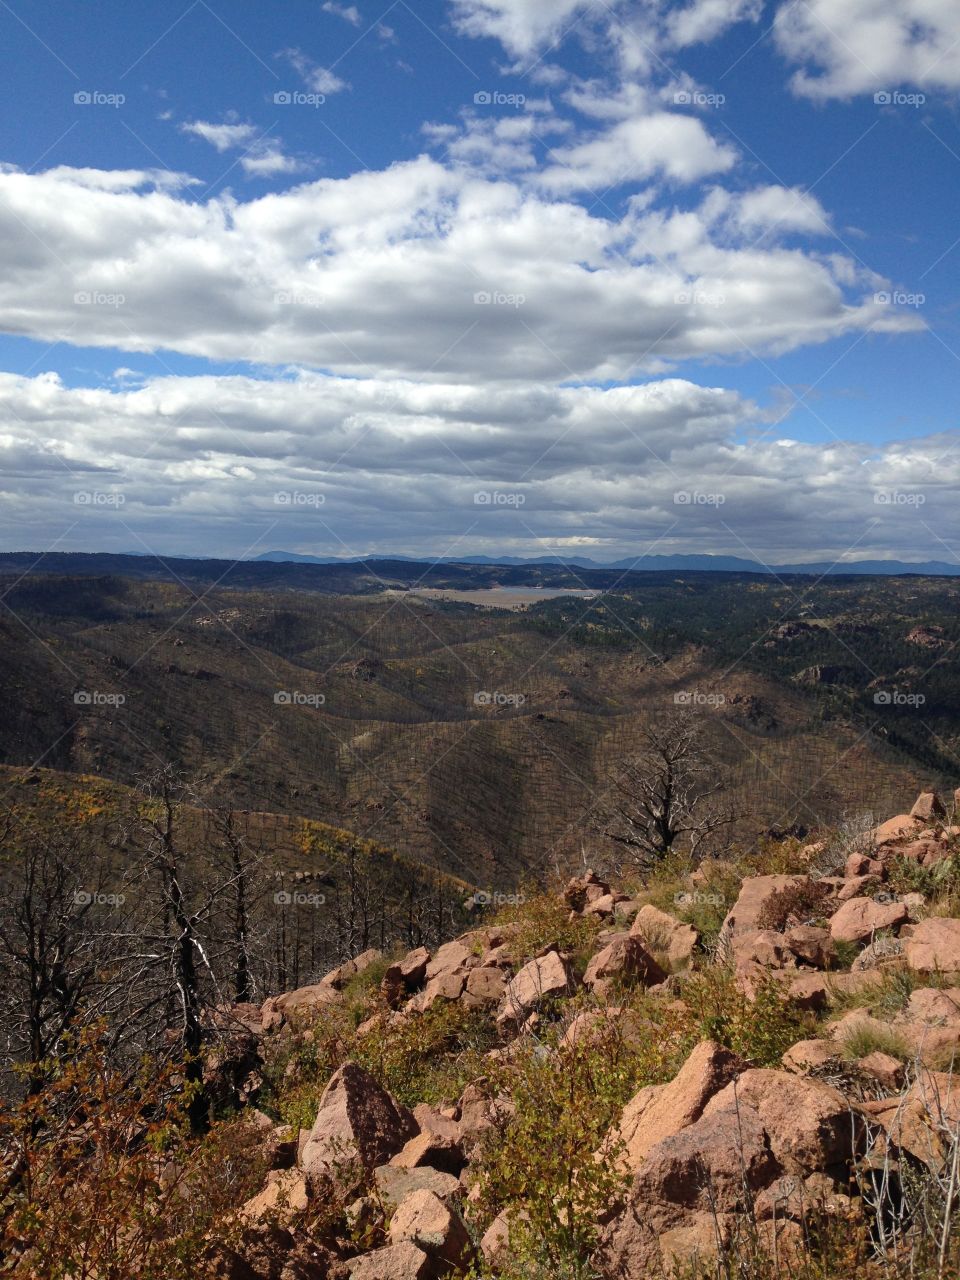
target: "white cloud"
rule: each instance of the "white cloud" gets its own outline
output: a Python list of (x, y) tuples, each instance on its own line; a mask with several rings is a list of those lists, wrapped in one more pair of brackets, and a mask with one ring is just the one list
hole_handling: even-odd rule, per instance
[(251, 177), (274, 177), (278, 175), (300, 172), (304, 167), (301, 162), (285, 154), (279, 144), (250, 123), (216, 123), (196, 121), (182, 124), (181, 131), (197, 136), (210, 143), (221, 153), (237, 149), (244, 150), (239, 162), (244, 171)]
[(336, 3), (332, 0), (327, 0), (322, 6), (323, 11), (337, 16), (355, 27), (359, 27), (363, 21), (361, 15), (355, 5), (343, 5)]
[(246, 145), (258, 135), (257, 127), (248, 123), (214, 123), (201, 121), (185, 122), (181, 127), (182, 131), (199, 137), (211, 144), (221, 153)]
[[(599, 546), (609, 558), (634, 553), (659, 538), (658, 552), (695, 549), (746, 554), (744, 543), (774, 560), (886, 552), (894, 545), (904, 558), (940, 555), (928, 525), (952, 546), (960, 534), (960, 438), (956, 433), (876, 447), (838, 441), (811, 443), (785, 438), (783, 423), (763, 432), (765, 415), (733, 391), (674, 379), (622, 388), (497, 388), (380, 378), (344, 379), (300, 372), (276, 381), (237, 376), (166, 377), (114, 390), (67, 388), (54, 376), (0, 375), (0, 473), (16, 482), (0, 482), (0, 544), (46, 545), (73, 525), (64, 547), (236, 554), (279, 547), (344, 555), (380, 549), (415, 554), (493, 550), (535, 554), (550, 546)], [(524, 494), (519, 508), (475, 503), (474, 494), (492, 490)], [(923, 493), (924, 504), (875, 502), (876, 493)], [(76, 503), (75, 493), (120, 493), (123, 503)], [(277, 502), (277, 494), (323, 495), (321, 504)], [(722, 495), (723, 505), (674, 499), (677, 494)]]
[[(422, 158), (375, 172), (315, 181), (246, 201), (229, 194), (196, 204), (174, 189), (151, 188), (146, 173), (97, 184), (61, 168), (47, 173), (0, 172), (0, 315), (7, 333), (130, 351), (173, 350), (219, 360), (306, 364), (355, 375), (436, 375), (469, 382), (585, 378), (622, 380), (684, 359), (785, 351), (867, 329), (893, 334), (923, 327), (914, 310), (874, 304), (873, 294), (885, 284), (840, 254), (828, 257), (778, 245), (775, 226), (758, 246), (736, 221), (757, 220), (768, 196), (744, 197), (719, 210), (709, 202), (686, 211), (636, 200), (620, 221), (521, 185)], [(582, 181), (597, 177), (585, 157), (575, 157)], [(723, 305), (696, 303), (699, 295), (723, 296)], [(785, 213), (805, 205), (786, 197)]]
[(960, 90), (960, 28), (956, 0), (806, 0), (803, 4), (787, 3), (778, 12), (774, 29), (777, 46), (793, 62), (805, 64), (793, 77), (793, 86), (799, 94), (818, 99), (878, 93), (908, 85), (929, 91)]
[(501, 42), (511, 54), (518, 56), (529, 55), (546, 44), (554, 42), (590, 5), (590, 0), (452, 0), (454, 22), (464, 34), (476, 37), (491, 37)]
[(330, 96), (349, 87), (348, 83), (331, 70), (316, 63), (298, 48), (292, 48), (284, 51), (282, 55), (290, 62), (310, 91)]

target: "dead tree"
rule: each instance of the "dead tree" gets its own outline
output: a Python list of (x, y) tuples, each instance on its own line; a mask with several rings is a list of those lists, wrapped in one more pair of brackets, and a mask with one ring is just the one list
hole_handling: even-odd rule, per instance
[(618, 765), (613, 780), (614, 799), (599, 823), (602, 834), (629, 851), (630, 862), (645, 868), (656, 864), (672, 853), (683, 851), (693, 864), (726, 846), (737, 813), (720, 800), (726, 780), (706, 745), (702, 721), (696, 713), (675, 713), (644, 731), (640, 751)]

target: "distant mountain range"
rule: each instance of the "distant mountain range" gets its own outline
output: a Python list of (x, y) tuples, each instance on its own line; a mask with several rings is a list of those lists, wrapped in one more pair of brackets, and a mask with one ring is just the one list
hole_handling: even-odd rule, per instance
[[(389, 560), (423, 564), (461, 564), (527, 566), (567, 566), (591, 569), (650, 571), (694, 571), (741, 572), (765, 574), (855, 574), (888, 575), (914, 574), (926, 576), (960, 576), (960, 565), (941, 561), (905, 562), (898, 560), (866, 560), (836, 563), (825, 561), (768, 566), (756, 561), (734, 556), (702, 554), (631, 556), (608, 563), (581, 556), (528, 558), (505, 556), (470, 555), (458, 557), (422, 558), (399, 555), (390, 555)], [(313, 556), (278, 550), (255, 557), (255, 562), (314, 564), (340, 564), (368, 562), (382, 557), (376, 556), (345, 558)]]

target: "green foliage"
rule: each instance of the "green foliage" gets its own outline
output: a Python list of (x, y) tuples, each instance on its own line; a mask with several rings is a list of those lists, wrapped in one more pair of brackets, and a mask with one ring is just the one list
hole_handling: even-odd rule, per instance
[(842, 1055), (849, 1060), (856, 1060), (875, 1052), (884, 1053), (903, 1062), (910, 1061), (914, 1056), (914, 1050), (906, 1039), (893, 1028), (888, 1026), (876, 1027), (865, 1024), (860, 1024), (853, 1027), (841, 1040)]
[(793, 1044), (814, 1034), (815, 1022), (813, 1015), (800, 1009), (784, 996), (782, 985), (773, 977), (764, 975), (756, 984), (754, 1001), (750, 1001), (738, 986), (732, 973), (724, 967), (714, 966), (691, 975), (683, 984), (682, 998), (690, 1009), (700, 1038), (714, 1039), (730, 1048), (755, 1065), (763, 1067), (778, 1066), (784, 1052)]
[(580, 968), (585, 967), (586, 958), (592, 951), (601, 923), (593, 916), (571, 916), (570, 909), (556, 893), (538, 893), (526, 897), (522, 902), (505, 907), (496, 917), (495, 924), (512, 926), (507, 940), (512, 958), (519, 965), (538, 955), (546, 946), (555, 945), (559, 950), (573, 954), (576, 968), (578, 957), (581, 962)]

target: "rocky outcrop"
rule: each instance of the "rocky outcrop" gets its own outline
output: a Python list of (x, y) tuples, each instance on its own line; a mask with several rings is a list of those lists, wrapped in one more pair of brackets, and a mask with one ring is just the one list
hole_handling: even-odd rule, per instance
[(348, 1062), (334, 1074), (321, 1096), (317, 1116), (300, 1158), (300, 1163), (310, 1189), (315, 1192), (327, 1181), (340, 1186), (356, 1185), (362, 1178), (394, 1156), (416, 1132), (416, 1123), (411, 1113), (399, 1105), (362, 1067)]

